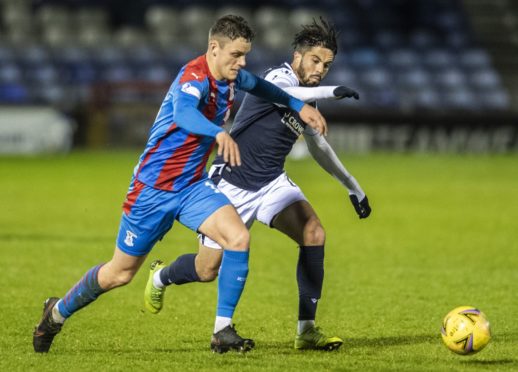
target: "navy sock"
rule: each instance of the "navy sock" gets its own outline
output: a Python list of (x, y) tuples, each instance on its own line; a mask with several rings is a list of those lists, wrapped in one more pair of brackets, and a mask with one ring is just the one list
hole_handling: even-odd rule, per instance
[(98, 298), (98, 296), (105, 292), (100, 286), (98, 282), (98, 274), (99, 270), (103, 265), (101, 264), (90, 269), (72, 289), (68, 291), (61, 301), (58, 304), (58, 310), (64, 318), (68, 318), (75, 312), (86, 306)]
[(299, 320), (314, 320), (316, 313), (318, 300), (320, 300), (324, 275), (324, 246), (300, 246), (299, 257), (297, 267), (297, 280), (299, 291)]
[(218, 284), (217, 316), (232, 318), (234, 312), (241, 295), (244, 288), (248, 272), (249, 251), (233, 251), (225, 250), (223, 254), (222, 264), (221, 262)]
[(192, 282), (196, 282), (200, 281), (200, 279), (196, 272), (195, 263), (196, 254), (187, 254), (180, 256), (172, 263), (168, 266), (164, 268), (160, 271), (160, 278), (161, 282), (165, 285), (175, 284), (179, 285)]

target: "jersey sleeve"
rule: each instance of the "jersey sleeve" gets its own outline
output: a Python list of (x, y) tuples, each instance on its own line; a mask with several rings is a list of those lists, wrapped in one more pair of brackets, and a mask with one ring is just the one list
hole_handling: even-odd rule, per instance
[(286, 106), (299, 113), (304, 105), (304, 102), (288, 94), (277, 86), (246, 71), (241, 69), (236, 80), (238, 89), (241, 89), (268, 101)]
[(265, 80), (270, 82), (281, 88), (293, 87), (297, 87), (299, 84), (298, 80), (288, 68), (284, 67), (280, 67), (272, 70), (268, 72), (265, 76)]
[(208, 94), (208, 88), (206, 82), (193, 79), (184, 82), (180, 81), (177, 86), (173, 91), (174, 120), (177, 125), (191, 133), (198, 135), (205, 136), (214, 137), (224, 129), (215, 124), (210, 121), (198, 110), (198, 106), (202, 98)]

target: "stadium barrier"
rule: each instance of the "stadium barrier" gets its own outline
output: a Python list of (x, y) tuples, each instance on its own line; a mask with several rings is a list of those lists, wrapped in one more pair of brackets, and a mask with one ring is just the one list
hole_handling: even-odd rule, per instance
[(46, 107), (2, 107), (0, 118), (0, 154), (4, 155), (11, 154), (30, 154), (63, 152), (67, 152), (72, 148), (73, 138), (73, 131), (75, 123), (58, 111), (54, 109)]

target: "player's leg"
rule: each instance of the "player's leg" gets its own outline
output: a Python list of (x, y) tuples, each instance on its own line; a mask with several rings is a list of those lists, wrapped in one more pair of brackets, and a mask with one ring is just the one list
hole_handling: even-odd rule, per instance
[(231, 319), (244, 287), (248, 272), (249, 246), (249, 232), (227, 197), (209, 180), (202, 180), (192, 185), (182, 193), (182, 203), (177, 219), (183, 224), (192, 230), (209, 237), (225, 249), (222, 256), (218, 286), (217, 315), (215, 325), (215, 333), (211, 342), (211, 348), (216, 351), (222, 352), (232, 349), (247, 351), (253, 347), (253, 341), (239, 337), (231, 325)]
[[(214, 280), (217, 277), (223, 254), (223, 250), (219, 244), (207, 236), (199, 233), (199, 249), (197, 254), (186, 254), (179, 257), (174, 261), (170, 265), (166, 266), (159, 260), (154, 261), (151, 265), (150, 273), (146, 287), (144, 298), (145, 308), (156, 315), (162, 309), (164, 296), (166, 287), (172, 284), (179, 285), (194, 282), (206, 282)], [(257, 206), (255, 193), (243, 190), (223, 180), (218, 183), (217, 189), (220, 193), (224, 194), (231, 203), (236, 206), (236, 209), (242, 220), (249, 228), (253, 223)]]
[(175, 203), (170, 193), (154, 189), (137, 182), (132, 182), (124, 205), (124, 209), (119, 228), (115, 251), (111, 260), (103, 265), (98, 265), (90, 269), (68, 293), (61, 299), (53, 297), (45, 301), (43, 317), (33, 333), (33, 344), (36, 352), (47, 352), (51, 346), (54, 336), (59, 332), (64, 321), (74, 313), (94, 301), (102, 294), (112, 289), (129, 283), (144, 261), (146, 256), (156, 242), (160, 238), (171, 228), (173, 221), (172, 213)]
[[(320, 299), (324, 275), (324, 254), (325, 232), (316, 213), (306, 199), (302, 192), (284, 173), (276, 180), (269, 185), (264, 197), (264, 201), (258, 213), (258, 220), (282, 232), (299, 244), (299, 258), (297, 264), (297, 281), (299, 289), (299, 319), (297, 328), (298, 332), (295, 347), (327, 348), (332, 344), (334, 349), (337, 342), (342, 343), (341, 339), (325, 337), (315, 326), (315, 319), (318, 301)], [(309, 345), (300, 345), (300, 335), (310, 336), (311, 341)]]
[(65, 320), (77, 311), (93, 302), (102, 294), (112, 289), (129, 283), (145, 259), (145, 256), (137, 257), (128, 255), (116, 247), (113, 257), (109, 262), (95, 266), (86, 272), (83, 276), (66, 294), (62, 299), (51, 297), (45, 301), (42, 319), (35, 329), (33, 336), (33, 344), (35, 352), (48, 352), (50, 348), (55, 335), (59, 333)]
[(205, 246), (199, 242), (198, 254), (185, 254), (180, 256), (174, 261), (170, 265), (166, 266), (161, 260), (152, 261), (149, 275), (144, 294), (144, 303), (147, 310), (154, 314), (158, 314), (161, 310), (163, 305), (166, 287), (172, 284), (180, 285), (193, 282), (209, 282), (213, 280), (217, 277), (222, 257), (223, 250), (210, 248)]
[(304, 200), (293, 203), (277, 214), (272, 223), (272, 227), (287, 235), (299, 244), (299, 255), (297, 265), (297, 280), (299, 291), (299, 312), (298, 333), (301, 334), (309, 328), (314, 327), (314, 322), (319, 298), (320, 300), (324, 274), (324, 254), (325, 232), (319, 220), (310, 204)]
[(242, 351), (247, 351), (253, 348), (255, 344), (252, 339), (244, 339), (238, 335), (232, 324), (232, 317), (245, 285), (248, 273), (249, 247), (250, 238), (248, 230), (235, 210), (232, 206), (228, 205), (219, 209), (203, 222), (198, 231), (209, 237), (225, 248), (223, 252), (218, 283), (218, 293), (216, 319), (213, 336), (211, 342), (211, 349), (215, 352), (225, 352), (231, 349)]

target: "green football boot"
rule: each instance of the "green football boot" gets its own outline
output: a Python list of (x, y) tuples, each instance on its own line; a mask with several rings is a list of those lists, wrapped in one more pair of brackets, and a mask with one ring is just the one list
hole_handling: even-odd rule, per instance
[(305, 331), (301, 334), (296, 336), (294, 348), (298, 350), (305, 350), (309, 349), (314, 350), (322, 350), (329, 351), (338, 349), (343, 343), (342, 339), (338, 337), (329, 337), (324, 334), (319, 327), (311, 327)]
[(146, 309), (150, 312), (154, 314), (158, 314), (161, 310), (163, 306), (163, 301), (166, 287), (160, 288), (156, 288), (153, 283), (153, 277), (156, 272), (167, 266), (160, 260), (156, 260), (151, 263), (150, 267), (150, 271), (144, 294), (144, 304)]

